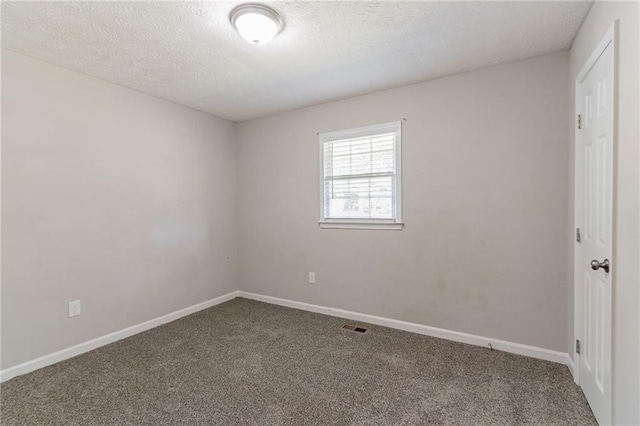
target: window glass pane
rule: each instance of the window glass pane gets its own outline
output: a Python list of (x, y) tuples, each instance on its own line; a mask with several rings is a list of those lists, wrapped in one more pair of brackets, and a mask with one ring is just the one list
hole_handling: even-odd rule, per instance
[(324, 217), (331, 219), (379, 219), (394, 220), (395, 216), (396, 133), (390, 132), (349, 138), (347, 130), (345, 138), (326, 142), (323, 147), (324, 161), (323, 167), (324, 183)]
[(353, 218), (368, 219), (372, 218), (387, 219), (393, 219), (393, 197), (394, 176), (382, 176), (380, 177), (372, 177), (337, 179), (329, 179), (325, 181), (326, 208), (325, 212), (327, 217), (334, 218)]
[(334, 141), (325, 143), (324, 152), (325, 161), (324, 168), (324, 176), (340, 176), (364, 174), (390, 172), (394, 172), (394, 158), (395, 134), (391, 134), (377, 135), (358, 138)]

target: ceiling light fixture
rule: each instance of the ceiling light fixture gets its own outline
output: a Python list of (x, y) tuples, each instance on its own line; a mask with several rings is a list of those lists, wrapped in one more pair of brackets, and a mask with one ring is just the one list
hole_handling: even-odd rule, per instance
[(256, 45), (262, 45), (267, 43), (273, 39), (283, 28), (283, 21), (279, 14), (274, 10), (264, 5), (253, 3), (247, 3), (235, 7), (231, 12), (229, 18), (231, 23), (242, 37), (249, 42)]

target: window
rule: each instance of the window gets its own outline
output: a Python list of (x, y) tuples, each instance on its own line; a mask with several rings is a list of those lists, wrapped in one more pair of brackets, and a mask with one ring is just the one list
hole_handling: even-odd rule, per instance
[(321, 202), (320, 227), (325, 228), (387, 229), (402, 229), (401, 208), (401, 121), (362, 128), (319, 134), (321, 166), (321, 186), (320, 190)]

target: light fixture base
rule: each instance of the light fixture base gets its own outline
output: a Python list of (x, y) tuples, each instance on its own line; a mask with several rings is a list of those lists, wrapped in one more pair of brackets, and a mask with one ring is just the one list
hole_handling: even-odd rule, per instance
[[(257, 3), (245, 3), (238, 6), (231, 10), (229, 17), (230, 22), (243, 38), (254, 44), (265, 44), (283, 30), (284, 26), (284, 21), (278, 12), (271, 8), (265, 5)], [(267, 35), (266, 41), (256, 35), (256, 28), (252, 26), (242, 28), (242, 17), (251, 15), (258, 15), (266, 18), (273, 22), (275, 29), (275, 34), (271, 33)]]

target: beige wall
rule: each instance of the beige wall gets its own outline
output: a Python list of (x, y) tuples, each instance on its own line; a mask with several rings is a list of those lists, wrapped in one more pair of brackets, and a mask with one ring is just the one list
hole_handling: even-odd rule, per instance
[[(369, 95), (288, 112), (238, 124), (240, 286), (242, 290), (403, 320), (567, 352), (567, 254), (565, 236), (568, 232), (568, 170), (568, 55), (558, 54), (498, 66)], [(330, 131), (398, 120), (404, 116), (408, 119), (403, 126), (403, 213), (406, 227), (403, 231), (321, 230), (318, 226), (318, 149), (316, 131)], [(316, 272), (317, 285), (307, 284), (307, 272)]]
[[(4, 50), (2, 62), (2, 369), (236, 290), (237, 263), (236, 234), (236, 158), (233, 123)], [(67, 318), (67, 302), (77, 299), (82, 300), (82, 316)]]
[[(617, 164), (614, 207), (613, 310), (615, 331), (613, 338), (613, 395), (614, 399), (613, 414), (615, 424), (640, 424), (640, 220), (640, 180), (639, 81), (640, 77), (639, 58), (640, 46), (638, 29), (640, 9), (638, 2), (604, 2), (596, 0), (573, 45), (570, 57), (570, 79), (571, 99), (574, 99), (575, 77), (614, 20), (619, 20), (618, 45), (616, 51), (618, 70), (616, 76), (618, 89), (617, 98), (617, 143), (615, 158)], [(571, 177), (570, 184), (570, 200), (573, 200), (573, 157), (574, 127), (572, 126), (569, 140)], [(573, 341), (573, 286), (569, 285), (569, 302), (570, 346)], [(573, 283), (573, 230), (570, 235), (570, 283)], [(575, 116), (573, 101), (570, 107), (572, 123)], [(571, 204), (570, 219), (573, 228), (573, 208)]]
[[(571, 353), (573, 345), (573, 124), (574, 77), (613, 20), (619, 18), (618, 130), (615, 221), (614, 346), (614, 417), (618, 424), (640, 424), (640, 223), (640, 168), (638, 86), (638, 2), (595, 2), (568, 57), (559, 53), (241, 123), (236, 130), (233, 123), (4, 50), (2, 53), (2, 369), (238, 289), (421, 323)], [(316, 133), (397, 120), (404, 117), (404, 231), (319, 230), (318, 225), (318, 154)], [(68, 319), (67, 301), (81, 299), (82, 316)], [(317, 272), (317, 285), (306, 284), (309, 271)]]

